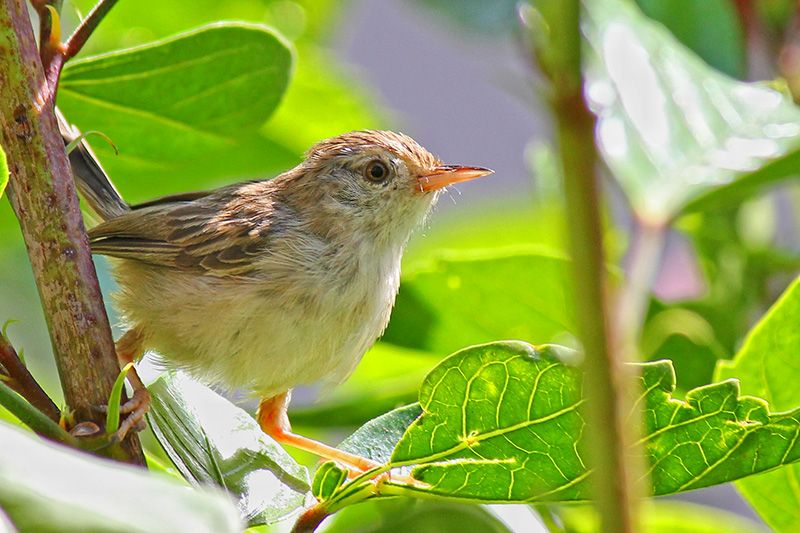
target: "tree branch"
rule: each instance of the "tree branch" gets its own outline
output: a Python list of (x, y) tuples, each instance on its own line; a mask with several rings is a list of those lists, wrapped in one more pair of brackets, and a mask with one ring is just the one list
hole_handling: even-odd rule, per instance
[[(78, 422), (93, 422), (102, 428), (104, 420), (94, 407), (106, 404), (119, 369), (107, 316), (103, 304), (74, 185), (63, 142), (56, 123), (53, 106), (40, 100), (45, 79), (26, 8), (22, 0), (0, 0), (0, 109), (0, 126), (3, 146), (7, 155), (10, 173), (8, 195), (21, 227), (46, 317), (65, 398)], [(132, 435), (122, 444), (127, 460), (132, 463), (145, 464), (137, 436)]]
[(6, 372), (11, 381), (6, 383), (46, 416), (54, 422), (58, 423), (61, 416), (60, 410), (51, 399), (39, 385), (22, 362), (14, 348), (1, 332), (0, 335), (0, 365)]

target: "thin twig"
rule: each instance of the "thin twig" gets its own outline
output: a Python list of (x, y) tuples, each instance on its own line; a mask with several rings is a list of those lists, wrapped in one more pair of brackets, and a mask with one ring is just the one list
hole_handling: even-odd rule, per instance
[(56, 405), (39, 385), (22, 362), (14, 348), (1, 332), (0, 335), (0, 366), (4, 369), (11, 380), (8, 384), (17, 392), (52, 421), (56, 422), (60, 420), (61, 413)]
[(65, 47), (65, 60), (68, 60), (78, 54), (97, 27), (106, 15), (114, 6), (118, 0), (100, 0), (75, 31), (66, 42)]
[(665, 246), (666, 227), (662, 225), (653, 225), (639, 220), (635, 229), (634, 239), (630, 249), (626, 283), (621, 292), (616, 307), (613, 342), (614, 348), (628, 360), (635, 360), (638, 355), (639, 339), (646, 315), (650, 296), (658, 273)]

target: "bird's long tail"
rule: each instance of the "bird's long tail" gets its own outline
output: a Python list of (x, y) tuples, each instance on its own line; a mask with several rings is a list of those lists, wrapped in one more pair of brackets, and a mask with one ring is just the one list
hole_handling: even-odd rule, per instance
[[(85, 139), (81, 139), (69, 155), (70, 165), (79, 191), (95, 213), (104, 220), (112, 219), (129, 211), (130, 207), (123, 199), (113, 184)], [(80, 137), (80, 132), (68, 123), (60, 111), (56, 110), (60, 130), (66, 146)]]

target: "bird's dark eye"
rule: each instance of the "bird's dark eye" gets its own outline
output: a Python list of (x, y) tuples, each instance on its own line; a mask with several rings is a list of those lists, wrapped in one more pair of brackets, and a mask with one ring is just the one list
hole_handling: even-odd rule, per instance
[(379, 160), (370, 161), (365, 168), (365, 178), (370, 181), (376, 183), (382, 182), (388, 178), (389, 174), (389, 170), (383, 162)]

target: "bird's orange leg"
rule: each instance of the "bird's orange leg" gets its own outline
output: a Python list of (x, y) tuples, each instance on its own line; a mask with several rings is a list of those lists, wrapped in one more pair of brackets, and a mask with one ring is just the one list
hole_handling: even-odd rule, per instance
[(257, 413), (257, 419), (262, 430), (276, 441), (314, 454), (327, 459), (337, 461), (360, 471), (367, 471), (382, 465), (374, 461), (346, 452), (309, 438), (292, 433), (287, 413), (290, 394), (288, 392), (269, 398), (261, 399)]
[[(149, 409), (151, 401), (150, 395), (135, 368), (131, 367), (127, 374), (127, 379), (133, 388), (133, 397), (120, 407), (120, 413), (127, 415), (120, 425), (114, 436), (114, 440), (123, 440), (129, 431), (142, 429), (144, 425), (144, 417)], [(144, 339), (141, 330), (137, 328), (131, 328), (116, 343), (116, 353), (121, 368), (128, 364), (137, 360), (142, 356), (144, 350), (143, 343)]]

